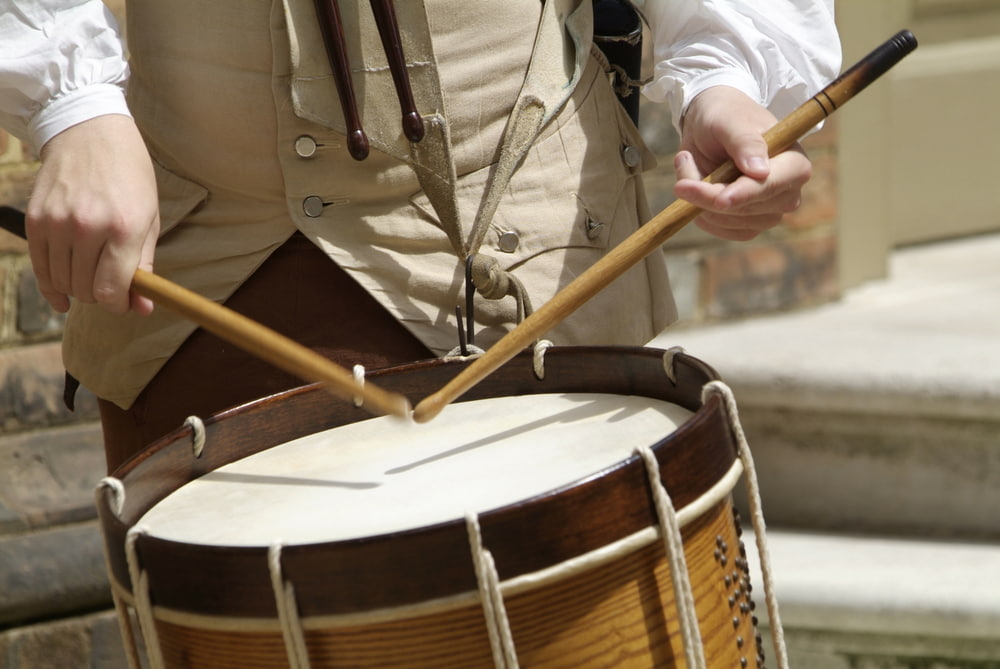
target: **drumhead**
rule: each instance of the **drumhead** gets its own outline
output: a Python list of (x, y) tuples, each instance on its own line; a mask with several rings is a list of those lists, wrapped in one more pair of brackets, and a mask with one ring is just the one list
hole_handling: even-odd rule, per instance
[(423, 527), (494, 509), (549, 492), (594, 475), (629, 457), (637, 446), (655, 444), (684, 424), (693, 412), (670, 402), (644, 397), (594, 393), (571, 393), (503, 397), (450, 404), (433, 422), (421, 425), (389, 417), (373, 418), (296, 439), (226, 465), (180, 487), (148, 511), (138, 522), (151, 536), (185, 543), (228, 546), (267, 546), (277, 542), (293, 545), (363, 538)]

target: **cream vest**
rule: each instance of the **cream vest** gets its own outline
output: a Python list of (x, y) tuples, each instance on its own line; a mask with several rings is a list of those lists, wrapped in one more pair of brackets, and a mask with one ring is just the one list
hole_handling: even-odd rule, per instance
[[(614, 97), (600, 58), (592, 54), (590, 0), (511, 0), (502, 3), (459, 0), (402, 0), (395, 3), (414, 96), (428, 132), (417, 145), (403, 138), (396, 94), (367, 0), (339, 0), (362, 121), (372, 143), (372, 154), (362, 163), (351, 159), (344, 144), (344, 123), (311, 0), (132, 0), (127, 7), (127, 31), (132, 71), (128, 99), (156, 163), (163, 226), (154, 271), (215, 300), (224, 301), (296, 228), (306, 234), (430, 348), (441, 355), (458, 345), (454, 308), (464, 303), (465, 257), (470, 252), (488, 253), (519, 279), (538, 306), (647, 219), (639, 175), (653, 160)], [(126, 408), (196, 326), (159, 307), (151, 317), (116, 317), (89, 305), (74, 304), (67, 323), (63, 354), (68, 371), (99, 396)], [(643, 344), (676, 317), (661, 255), (652, 254), (549, 333), (557, 344)], [(515, 300), (476, 300), (477, 344), (487, 346), (516, 324)]]

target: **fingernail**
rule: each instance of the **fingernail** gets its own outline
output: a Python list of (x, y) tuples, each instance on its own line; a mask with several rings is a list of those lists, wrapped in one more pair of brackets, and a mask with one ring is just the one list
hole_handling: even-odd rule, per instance
[(747, 165), (750, 170), (757, 172), (767, 171), (769, 168), (767, 159), (757, 156), (748, 158)]

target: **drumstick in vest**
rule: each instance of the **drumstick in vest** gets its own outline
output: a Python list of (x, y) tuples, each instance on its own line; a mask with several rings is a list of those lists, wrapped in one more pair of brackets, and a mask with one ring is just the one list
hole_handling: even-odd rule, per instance
[[(446, 406), (542, 336), (634, 265), (661, 247), (664, 242), (701, 213), (700, 209), (683, 200), (677, 200), (655, 216), (564, 288), (440, 389), (418, 403), (412, 415), (416, 422), (430, 421)], [(910, 31), (901, 31), (845, 72), (833, 82), (770, 129), (764, 135), (771, 156), (785, 151), (826, 117), (883, 74), (916, 48), (916, 39)], [(709, 183), (729, 183), (741, 174), (730, 160), (703, 179)]]
[(412, 142), (418, 142), (424, 137), (425, 131), (422, 119), (416, 108), (408, 75), (393, 0), (371, 0), (371, 6), (396, 90), (402, 113), (402, 125), (405, 136)]
[[(404, 396), (386, 391), (370, 383), (360, 384), (350, 372), (314, 351), (230, 309), (151, 272), (137, 268), (131, 286), (134, 291), (175, 312), (234, 345), (307, 382), (320, 382), (333, 394), (339, 398), (351, 401), (361, 400), (363, 406), (373, 413), (383, 413), (401, 417), (409, 417), (411, 405)], [(26, 238), (24, 213), (13, 208), (0, 206), (0, 227), (23, 239)]]
[(337, 0), (314, 0), (315, 7), (323, 40), (335, 80), (347, 131), (346, 136), (350, 155), (356, 160), (361, 161), (368, 156), (370, 149), (369, 140), (363, 129), (358, 111), (344, 39), (343, 28)]

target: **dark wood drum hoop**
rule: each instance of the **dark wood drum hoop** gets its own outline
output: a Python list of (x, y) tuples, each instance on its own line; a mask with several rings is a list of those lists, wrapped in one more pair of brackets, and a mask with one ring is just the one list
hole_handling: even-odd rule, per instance
[[(708, 365), (686, 354), (672, 355), (676, 383), (664, 373), (664, 351), (650, 348), (552, 347), (545, 354), (545, 379), (535, 377), (530, 354), (518, 356), (462, 397), (460, 401), (529, 394), (569, 392), (601, 392), (663, 399), (695, 412), (691, 419), (651, 447), (660, 465), (660, 476), (677, 510), (702, 496), (730, 470), (739, 452), (722, 399), (713, 393), (702, 403), (702, 386), (719, 377)], [(111, 575), (121, 587), (132, 592), (125, 546), (126, 534), (142, 515), (179, 486), (235, 460), (306, 435), (371, 417), (367, 411), (333, 399), (318, 386), (304, 386), (234, 408), (205, 420), (206, 446), (199, 459), (192, 454), (193, 429), (185, 426), (159, 440), (112, 473), (125, 487), (121, 514), (115, 512), (116, 498), (107, 487), (97, 499)], [(282, 574), (295, 585), (300, 617), (339, 615), (415, 604), (477, 590), (465, 520), (453, 521), (360, 539), (283, 547)], [(479, 515), (484, 545), (491, 551), (502, 581), (553, 566), (658, 524), (642, 459), (632, 456), (596, 474), (553, 491)], [(153, 605), (200, 615), (245, 618), (273, 618), (277, 615), (265, 546), (241, 547), (194, 545), (140, 534), (135, 543), (137, 559), (148, 576)], [(407, 395), (413, 403), (451, 379), (467, 362), (435, 360), (374, 371), (367, 376), (384, 388)]]

